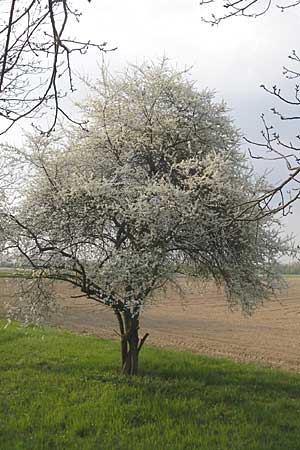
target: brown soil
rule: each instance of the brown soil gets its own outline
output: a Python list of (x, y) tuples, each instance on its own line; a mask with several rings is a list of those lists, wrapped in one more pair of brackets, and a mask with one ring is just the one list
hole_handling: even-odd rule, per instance
[[(289, 288), (283, 291), (277, 300), (269, 301), (259, 308), (252, 317), (244, 317), (239, 311), (233, 312), (229, 311), (222, 293), (212, 285), (202, 288), (195, 284), (191, 284), (186, 287), (187, 293), (184, 301), (173, 287), (145, 308), (141, 323), (141, 333), (149, 332), (150, 336), (147, 342), (158, 346), (189, 350), (201, 354), (223, 356), (240, 361), (250, 361), (271, 366), (300, 371), (300, 277), (288, 278)], [(112, 312), (91, 301), (81, 298), (71, 298), (75, 291), (68, 286), (61, 283), (57, 287), (60, 308), (50, 321), (52, 325), (74, 330), (81, 333), (88, 333), (103, 337), (118, 338), (113, 330), (118, 327)], [(0, 284), (2, 304), (14, 296), (15, 289), (13, 280), (1, 279)], [(180, 284), (184, 285), (184, 280), (180, 280)]]

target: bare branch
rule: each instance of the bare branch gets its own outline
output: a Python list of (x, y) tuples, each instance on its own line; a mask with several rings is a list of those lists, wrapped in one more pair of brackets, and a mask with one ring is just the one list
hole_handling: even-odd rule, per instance
[[(50, 125), (42, 131), (49, 133), (54, 129), (60, 116), (76, 124), (83, 126), (85, 124), (75, 120), (65, 110), (62, 100), (69, 94), (75, 91), (72, 55), (76, 53), (83, 55), (93, 49), (101, 53), (113, 50), (108, 48), (105, 42), (99, 44), (70, 38), (68, 34), (70, 20), (80, 21), (81, 12), (72, 8), (71, 0), (22, 0), (18, 2), (10, 0), (8, 10), (6, 2), (0, 6), (0, 116), (1, 122), (0, 135), (4, 134), (23, 118), (32, 119), (42, 117), (45, 113), (44, 107), (51, 112), (49, 120)], [(69, 89), (64, 89), (65, 81), (68, 81)]]

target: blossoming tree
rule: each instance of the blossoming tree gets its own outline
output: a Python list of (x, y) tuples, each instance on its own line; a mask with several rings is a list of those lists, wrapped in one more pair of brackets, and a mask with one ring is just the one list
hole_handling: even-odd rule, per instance
[(128, 374), (136, 374), (138, 370), (138, 355), (147, 336), (139, 338), (139, 324), (142, 310), (153, 292), (181, 274), (204, 280), (213, 279), (224, 287), (230, 305), (239, 304), (244, 311), (250, 312), (279, 285), (274, 263), (276, 258), (285, 248), (272, 217), (260, 217), (257, 203), (252, 207), (251, 202), (262, 189), (262, 180), (254, 180), (239, 147), (239, 135), (228, 116), (224, 103), (215, 103), (211, 92), (197, 90), (187, 73), (173, 70), (164, 59), (160, 64), (145, 64), (140, 67), (131, 67), (121, 75), (112, 78), (105, 70), (82, 109), (89, 120), (89, 132), (73, 129), (55, 137), (33, 136), (27, 149), (18, 151), (18, 155), (28, 166), (27, 183), (18, 202), (4, 212), (7, 234), (6, 245), (10, 252), (15, 251), (28, 261), (39, 278), (62, 280), (80, 288), (84, 295), (112, 309), (118, 322), (121, 339), (122, 371)]

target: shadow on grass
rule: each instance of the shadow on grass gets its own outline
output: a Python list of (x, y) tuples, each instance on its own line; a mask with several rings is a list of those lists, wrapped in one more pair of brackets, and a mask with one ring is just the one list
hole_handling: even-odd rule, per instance
[(1, 332), (0, 337), (0, 346), (9, 344), (14, 342), (17, 340), (25, 338), (20, 334), (5, 334)]
[[(126, 386), (141, 390), (142, 394), (153, 395), (158, 393), (169, 398), (176, 398), (181, 395), (186, 399), (197, 397), (214, 395), (219, 392), (220, 401), (232, 403), (247, 401), (254, 399), (266, 398), (270, 400), (287, 399), (300, 399), (300, 376), (275, 370), (263, 369), (249, 365), (240, 365), (221, 359), (211, 359), (204, 357), (190, 356), (194, 361), (187, 361), (184, 355), (174, 353), (179, 361), (164, 356), (164, 351), (158, 350), (159, 354), (154, 359), (152, 356), (154, 349), (150, 349), (150, 354), (146, 353), (141, 362), (140, 375), (133, 377), (124, 376), (120, 373), (118, 354), (114, 352), (106, 362), (100, 352), (98, 361), (93, 353), (93, 358), (89, 359), (88, 353), (82, 360), (79, 355), (75, 362), (69, 360), (74, 358), (74, 353), (63, 361), (59, 358), (47, 358), (43, 356), (36, 362), (23, 361), (18, 367), (19, 370), (29, 370), (35, 372), (37, 378), (47, 374), (55, 374), (67, 378), (71, 376), (87, 383), (100, 383), (118, 386)], [(19, 339), (18, 335), (11, 339)], [(17, 368), (11, 364), (9, 368)]]
[(191, 394), (193, 396), (193, 390), (197, 385), (202, 388), (211, 387), (227, 390), (230, 388), (250, 398), (255, 395), (272, 398), (285, 398), (300, 399), (300, 375), (286, 372), (274, 369), (267, 369), (249, 364), (240, 364), (221, 358), (220, 359), (191, 355), (187, 357), (183, 354), (173, 353), (178, 356), (178, 362), (174, 363), (171, 358), (166, 360), (161, 354), (161, 360), (157, 359), (154, 363), (153, 359), (146, 356), (140, 372), (140, 377), (148, 377), (155, 379), (173, 382), (183, 387), (188, 395), (188, 387), (192, 385)]
[[(90, 383), (109, 383), (113, 385), (127, 385), (141, 390), (146, 393), (154, 394), (158, 390), (161, 394), (173, 398), (181, 395), (188, 399), (200, 396), (205, 392), (218, 391), (223, 399), (229, 398), (234, 402), (238, 399), (267, 398), (271, 399), (282, 398), (296, 399), (300, 398), (300, 376), (277, 370), (265, 369), (249, 364), (239, 364), (223, 359), (204, 357), (182, 352), (168, 351), (152, 347), (146, 347), (141, 354), (140, 363), (140, 375), (132, 378), (120, 375), (120, 356), (118, 343), (105, 342), (101, 343), (94, 339), (85, 342), (84, 352), (80, 344), (77, 349), (75, 340), (71, 349), (58, 343), (53, 344), (50, 337), (49, 343), (55, 345), (48, 354), (49, 346), (45, 343), (41, 349), (39, 341), (26, 350), (24, 347), (24, 354), (30, 350), (31, 357), (25, 359), (17, 366), (18, 370), (30, 370), (38, 376), (52, 373), (66, 378), (70, 376)], [(24, 338), (23, 333), (15, 332), (7, 334), (3, 331), (0, 335), (0, 347)], [(15, 365), (11, 362), (4, 365), (6, 369), (16, 369)], [(23, 351), (18, 351), (20, 357)], [(74, 337), (67, 335), (68, 339)]]

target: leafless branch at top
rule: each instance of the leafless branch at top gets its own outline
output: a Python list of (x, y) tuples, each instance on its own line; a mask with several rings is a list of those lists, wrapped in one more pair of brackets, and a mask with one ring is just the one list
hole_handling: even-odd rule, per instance
[[(54, 129), (60, 115), (82, 126), (85, 124), (75, 121), (62, 106), (62, 98), (75, 91), (72, 58), (75, 53), (85, 55), (91, 48), (101, 52), (109, 51), (105, 42), (101, 43), (93, 43), (88, 40), (82, 41), (68, 36), (71, 21), (80, 22), (81, 12), (73, 7), (71, 0), (9, 0), (1, 2), (0, 7), (0, 135), (4, 134), (22, 119), (27, 118), (31, 119), (42, 116), (46, 111), (43, 107), (47, 106), (47, 117), (49, 125), (45, 131), (49, 133)], [(51, 113), (49, 120), (49, 109)]]
[(257, 18), (267, 13), (273, 6), (283, 12), (287, 9), (298, 6), (300, 4), (300, 0), (292, 1), (287, 0), (279, 3), (275, 3), (274, 0), (234, 0), (236, 1), (228, 0), (200, 0), (200, 7), (209, 4), (213, 4), (214, 11), (208, 16), (201, 17), (203, 21), (212, 25), (217, 25), (221, 22), (227, 19), (238, 16)]

